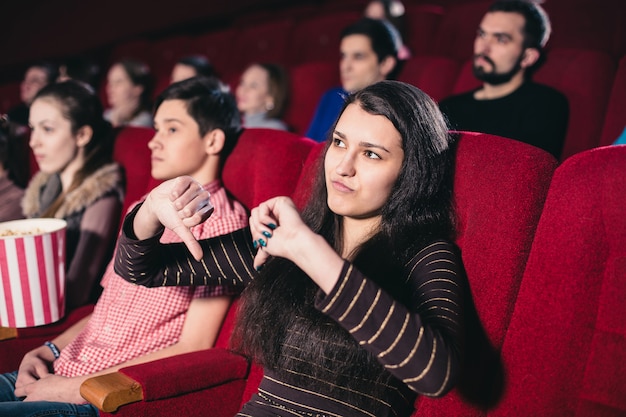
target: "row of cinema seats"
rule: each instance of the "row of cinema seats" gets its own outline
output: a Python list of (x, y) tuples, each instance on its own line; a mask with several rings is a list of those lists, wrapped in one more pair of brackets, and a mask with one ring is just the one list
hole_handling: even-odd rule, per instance
[[(359, 18), (366, 1), (349, 1), (294, 5), (281, 11), (253, 12), (237, 17), (221, 28), (194, 35), (182, 33), (154, 40), (145, 38), (127, 41), (111, 48), (106, 65), (128, 55), (148, 62), (157, 77), (157, 92), (166, 87), (174, 62), (182, 56), (194, 53), (204, 54), (210, 58), (225, 81), (234, 87), (244, 67), (252, 62), (275, 61), (288, 68), (291, 80), (291, 103), (284, 119), (295, 133), (302, 134), (306, 131), (319, 98), (325, 90), (339, 84), (338, 63), (339, 32), (349, 23)], [(597, 4), (587, 0), (552, 0), (544, 5), (551, 17), (554, 32), (548, 46), (548, 62), (536, 73), (536, 80), (562, 91), (570, 101), (571, 115), (562, 159), (584, 150), (611, 143), (623, 130), (626, 119), (626, 12), (623, 0), (607, 0)], [(447, 1), (440, 4), (415, 0), (406, 2), (407, 29), (406, 42), (414, 55), (405, 65), (399, 79), (420, 87), (436, 100), (478, 86), (471, 73), (470, 58), (475, 30), (490, 0), (464, 1)], [(0, 112), (18, 101), (19, 82), (0, 85)]]
[[(598, 148), (575, 155), (557, 167), (557, 162), (545, 152), (518, 142), (485, 134), (461, 133), (456, 152), (454, 196), (458, 219), (457, 243), (461, 249), (473, 297), (469, 307), (467, 359), (461, 384), (452, 393), (441, 399), (419, 398), (415, 416), (616, 416), (626, 414), (626, 311), (623, 301), (626, 297), (626, 221), (622, 211), (626, 193), (626, 146)], [(196, 416), (199, 412), (214, 416), (232, 416), (255, 389), (262, 374), (260, 369), (226, 348), (235, 313), (234, 305), (223, 325), (216, 348), (126, 368), (117, 373), (87, 381), (80, 392), (101, 409), (104, 416)], [(224, 184), (248, 209), (273, 195), (292, 194), (300, 207), (305, 202), (313, 170), (323, 147), (295, 134), (249, 128), (224, 166)], [(127, 171), (129, 200), (137, 198), (150, 187), (148, 141), (153, 133), (149, 129), (125, 128), (118, 140), (116, 155)]]

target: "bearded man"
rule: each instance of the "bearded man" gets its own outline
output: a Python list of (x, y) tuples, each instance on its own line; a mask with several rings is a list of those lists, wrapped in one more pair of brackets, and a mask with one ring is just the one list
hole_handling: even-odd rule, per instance
[(440, 107), (453, 129), (489, 133), (521, 141), (543, 149), (559, 158), (562, 150), (567, 128), (569, 109), (566, 97), (561, 93), (547, 86), (532, 82), (530, 76), (545, 58), (543, 49), (548, 40), (551, 30), (550, 21), (544, 9), (538, 4), (530, 0), (498, 0), (490, 6), (480, 23), (474, 43), (473, 69), (475, 77), (482, 81), (482, 87), (471, 91), (442, 100)]

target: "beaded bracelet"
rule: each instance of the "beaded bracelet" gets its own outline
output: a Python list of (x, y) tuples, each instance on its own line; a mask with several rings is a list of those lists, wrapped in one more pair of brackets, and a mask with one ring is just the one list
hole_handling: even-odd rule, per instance
[(45, 347), (46, 346), (51, 350), (55, 359), (58, 359), (60, 356), (60, 351), (58, 347), (53, 343), (49, 341), (44, 342)]

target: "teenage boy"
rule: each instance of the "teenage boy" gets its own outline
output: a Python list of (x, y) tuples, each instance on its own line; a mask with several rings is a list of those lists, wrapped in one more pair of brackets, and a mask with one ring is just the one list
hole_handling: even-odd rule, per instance
[(498, 0), (492, 4), (480, 23), (475, 40), (473, 68), (475, 77), (484, 82), (481, 88), (445, 99), (439, 105), (454, 129), (475, 131), (494, 134), (521, 141), (543, 149), (559, 159), (566, 133), (569, 113), (568, 102), (564, 95), (550, 87), (532, 82), (529, 77), (542, 61), (543, 49), (550, 35), (550, 22), (547, 14), (539, 4), (530, 0)]

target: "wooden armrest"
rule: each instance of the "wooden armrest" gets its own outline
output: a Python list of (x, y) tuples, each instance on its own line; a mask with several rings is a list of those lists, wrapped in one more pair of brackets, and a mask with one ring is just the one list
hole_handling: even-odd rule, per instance
[(140, 384), (131, 378), (119, 372), (107, 374), (87, 379), (81, 384), (80, 391), (81, 396), (100, 410), (104, 412), (113, 412), (123, 405), (143, 400), (143, 390)]
[(17, 328), (7, 327), (0, 327), (0, 340), (4, 340), (17, 338), (18, 334)]

